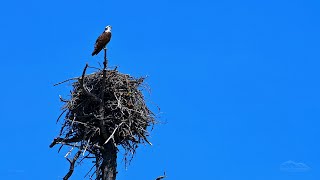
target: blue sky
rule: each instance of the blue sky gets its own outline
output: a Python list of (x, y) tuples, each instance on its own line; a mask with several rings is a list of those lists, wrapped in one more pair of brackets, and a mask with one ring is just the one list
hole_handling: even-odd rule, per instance
[[(50, 142), (58, 134), (59, 128), (55, 123), (62, 105), (59, 101), (58, 94), (66, 96), (71, 88), (69, 84), (53, 87), (54, 83), (80, 75), (85, 63), (95, 66), (103, 59), (102, 54), (91, 58), (94, 42), (107, 24), (113, 25), (113, 36), (108, 49), (109, 62), (111, 67), (117, 66), (121, 72), (137, 76), (149, 75), (147, 81), (153, 91), (147, 97), (150, 104), (155, 103), (162, 108), (160, 120), (167, 123), (156, 126), (150, 137), (154, 146), (141, 146), (130, 166), (125, 170), (120, 154), (118, 180), (131, 179), (154, 179), (166, 170), (169, 179), (174, 180), (188, 179), (243, 180), (315, 180), (320, 178), (320, 161), (319, 128), (320, 110), (319, 59), (320, 5), (319, 1), (286, 0), (252, 1), (248, 0), (240, 1), (231, 0), (223, 1), (202, 0), (192, 1), (188, 0), (122, 1), (100, 0), (94, 1), (45, 1), (33, 0), (27, 1), (14, 0), (0, 2), (0, 21), (1, 96), (1, 144), (0, 153), (2, 157), (0, 172), (0, 179), (24, 180), (35, 179), (61, 179), (67, 171), (68, 163), (61, 154), (57, 154), (57, 148), (49, 149)], [(81, 179), (89, 166), (84, 165), (77, 168), (72, 179)], [(292, 163), (289, 170), (281, 166)], [(305, 168), (301, 171), (298, 167), (300, 162)]]

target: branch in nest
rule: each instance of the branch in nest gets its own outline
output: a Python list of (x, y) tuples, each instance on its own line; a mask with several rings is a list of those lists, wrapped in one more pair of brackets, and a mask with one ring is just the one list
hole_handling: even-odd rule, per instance
[(87, 67), (88, 69), (88, 65), (87, 63), (83, 71), (81, 79), (79, 80), (80, 84), (81, 87), (84, 92), (91, 97), (96, 101), (101, 102), (101, 99), (99, 98), (98, 97), (87, 90), (85, 86), (84, 88), (84, 80)]
[(104, 144), (108, 143), (108, 141), (112, 138), (113, 138), (114, 135), (116, 131), (124, 122), (121, 123), (117, 126), (116, 127), (112, 133), (109, 137), (105, 142)]
[(52, 143), (51, 143), (49, 147), (51, 148), (57, 144), (62, 144), (69, 145), (69, 143), (72, 143), (79, 142), (81, 139), (77, 137), (74, 137), (70, 139), (66, 139), (58, 137), (54, 139)]
[(61, 118), (61, 116), (68, 110), (67, 109), (63, 110), (63, 111), (59, 116), (56, 121), (56, 123), (58, 123), (60, 118)]
[(52, 86), (56, 86), (64, 83), (70, 81), (79, 79), (77, 78), (71, 78), (66, 80), (65, 80), (61, 82), (55, 84)]

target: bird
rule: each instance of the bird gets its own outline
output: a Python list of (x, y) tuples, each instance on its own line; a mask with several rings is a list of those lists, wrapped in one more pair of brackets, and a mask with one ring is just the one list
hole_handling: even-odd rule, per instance
[(111, 31), (112, 27), (109, 25), (107, 26), (106, 26), (104, 31), (97, 39), (94, 47), (94, 51), (92, 52), (92, 56), (97, 55), (102, 49), (106, 47), (106, 46), (109, 42), (111, 38)]

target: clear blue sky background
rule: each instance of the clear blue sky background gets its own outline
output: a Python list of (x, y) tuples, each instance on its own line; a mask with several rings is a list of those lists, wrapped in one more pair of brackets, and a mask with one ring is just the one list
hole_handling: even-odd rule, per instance
[[(66, 96), (71, 88), (68, 84), (53, 88), (54, 83), (80, 75), (85, 63), (96, 66), (104, 56), (91, 57), (94, 42), (106, 25), (111, 24), (113, 28), (113, 35), (108, 52), (111, 67), (118, 66), (121, 72), (137, 76), (149, 75), (148, 82), (153, 91), (147, 99), (161, 106), (161, 120), (168, 123), (156, 127), (150, 136), (154, 146), (141, 146), (127, 171), (119, 158), (118, 180), (136, 179), (151, 180), (166, 171), (169, 180), (195, 179), (212, 180), (315, 180), (320, 179), (320, 133), (319, 129), (320, 109), (320, 66), (319, 59), (320, 5), (319, 1), (297, 0), (240, 1), (232, 0), (223, 1), (205, 0), (156, 0), (120, 1), (116, 0), (76, 1), (67, 1), (13, 0), (0, 2), (0, 17), (1, 101), (0, 106), (1, 118), (0, 179), (24, 180), (45, 179), (61, 179), (67, 171), (69, 163), (64, 159), (64, 153), (58, 154), (57, 148), (49, 149), (50, 142), (58, 133), (60, 126), (54, 123), (60, 112), (59, 94)], [(310, 167), (302, 172), (281, 169), (281, 164), (290, 160)], [(73, 179), (81, 179), (89, 166), (77, 167)]]

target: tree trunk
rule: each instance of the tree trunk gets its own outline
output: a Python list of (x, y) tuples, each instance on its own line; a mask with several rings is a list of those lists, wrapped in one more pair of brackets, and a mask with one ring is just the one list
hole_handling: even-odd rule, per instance
[(116, 180), (116, 176), (117, 172), (116, 170), (117, 166), (117, 149), (113, 144), (111, 141), (104, 145), (105, 152), (104, 150), (103, 155), (103, 161), (101, 166), (102, 176), (102, 180)]
[[(117, 147), (115, 147), (111, 140), (104, 145), (104, 150), (102, 155), (103, 161), (101, 167), (102, 176), (102, 180), (116, 180), (116, 176), (117, 172), (116, 170), (117, 166)], [(106, 84), (106, 79), (107, 59), (107, 49), (105, 46), (104, 51), (104, 59), (103, 66), (104, 64), (103, 73), (103, 81), (101, 95), (100, 112), (103, 118), (105, 117), (104, 101), (105, 101), (104, 97), (104, 93)], [(107, 133), (103, 123), (102, 124), (102, 120), (100, 126), (101, 132), (104, 140), (105, 142), (108, 138)]]

